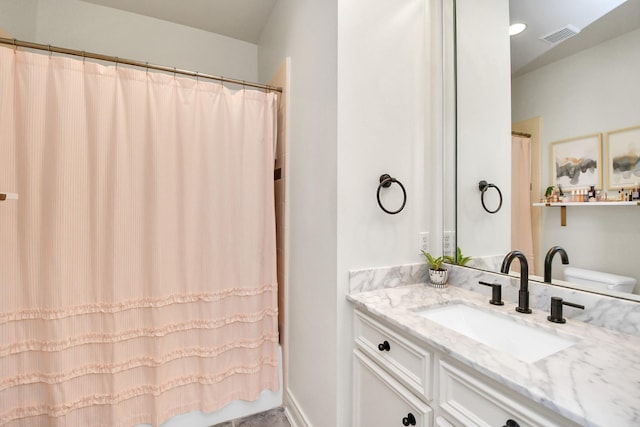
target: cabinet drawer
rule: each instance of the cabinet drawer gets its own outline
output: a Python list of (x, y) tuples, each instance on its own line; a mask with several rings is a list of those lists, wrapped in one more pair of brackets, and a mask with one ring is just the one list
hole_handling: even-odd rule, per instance
[(358, 350), (354, 350), (354, 427), (400, 427), (405, 426), (432, 427), (432, 409), (416, 397), (388, 374), (367, 356)]
[(460, 424), (465, 425), (494, 427), (507, 425), (507, 420), (515, 420), (520, 427), (529, 427), (534, 426), (547, 427), (560, 426), (564, 427), (576, 425), (565, 419), (548, 411), (544, 407), (534, 408), (531, 402), (519, 401), (512, 392), (489, 385), (487, 379), (482, 379), (477, 376), (441, 360), (439, 366), (439, 387), (437, 403), (440, 408), (453, 418), (457, 419)]
[(432, 399), (432, 390), (433, 366), (431, 353), (424, 349), (413, 344), (406, 339), (359, 311), (355, 311), (355, 342), (359, 348), (377, 362), (392, 375), (415, 393), (428, 401)]

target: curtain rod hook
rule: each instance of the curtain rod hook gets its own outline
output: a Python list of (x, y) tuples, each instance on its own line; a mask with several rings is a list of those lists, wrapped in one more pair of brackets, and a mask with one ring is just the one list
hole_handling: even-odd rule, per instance
[(51, 46), (49, 43), (48, 48), (49, 55), (51, 58), (52, 54)]

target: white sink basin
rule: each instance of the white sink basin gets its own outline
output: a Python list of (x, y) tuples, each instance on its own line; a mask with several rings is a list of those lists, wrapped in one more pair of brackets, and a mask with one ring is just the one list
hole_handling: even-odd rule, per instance
[(520, 323), (501, 313), (480, 309), (461, 303), (453, 303), (426, 309), (417, 312), (417, 314), (495, 349), (509, 354), (527, 363), (532, 363), (573, 345), (578, 340), (556, 335), (541, 328)]

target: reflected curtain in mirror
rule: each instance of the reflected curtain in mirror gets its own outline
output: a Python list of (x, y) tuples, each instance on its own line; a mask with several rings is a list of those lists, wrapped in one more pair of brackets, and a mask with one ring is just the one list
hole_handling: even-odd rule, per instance
[(530, 269), (529, 273), (534, 274), (535, 263), (533, 245), (530, 192), (531, 186), (531, 139), (527, 137), (512, 135), (512, 165), (511, 230), (511, 244), (512, 250), (519, 250), (525, 254)]
[(171, 416), (195, 410), (211, 412), (236, 399), (254, 400), (263, 389), (277, 390), (277, 299), (273, 173), (275, 94), (248, 90), (232, 91), (222, 85), (156, 73), (0, 48), (0, 155), (0, 184), (3, 189), (16, 189), (20, 200), (0, 207), (0, 424), (12, 426), (129, 426), (141, 423), (159, 424)]

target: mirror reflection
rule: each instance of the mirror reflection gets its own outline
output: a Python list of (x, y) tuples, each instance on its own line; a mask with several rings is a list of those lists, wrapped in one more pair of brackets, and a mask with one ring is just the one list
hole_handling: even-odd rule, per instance
[[(640, 301), (640, 264), (635, 261), (636, 243), (640, 238), (640, 205), (628, 201), (634, 189), (640, 187), (640, 162), (635, 161), (640, 147), (640, 82), (640, 0), (547, 0), (491, 0), (492, 5), (466, 0), (456, 0), (457, 96), (457, 138), (456, 239), (463, 252), (474, 257), (473, 267), (498, 272), (504, 255), (512, 249), (521, 250), (528, 257), (531, 273), (543, 281), (546, 253), (557, 245), (567, 254), (568, 264), (564, 266), (559, 250), (547, 264), (553, 284), (575, 287)], [(502, 209), (492, 214), (483, 208), (478, 185), (483, 180), (498, 187), (504, 198)], [(490, 211), (499, 205), (498, 192), (488, 190), (484, 196)], [(513, 23), (527, 24), (523, 32), (509, 37), (506, 29)], [(625, 194), (627, 203), (612, 201)], [(571, 167), (573, 176), (563, 173)], [(621, 171), (620, 159), (627, 161)], [(445, 226), (450, 233), (454, 226)]]

